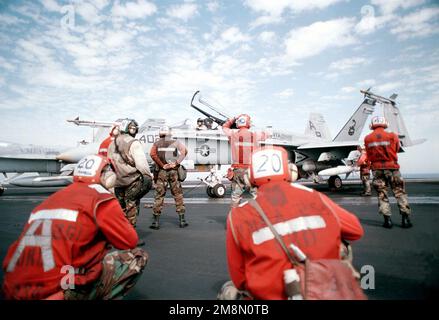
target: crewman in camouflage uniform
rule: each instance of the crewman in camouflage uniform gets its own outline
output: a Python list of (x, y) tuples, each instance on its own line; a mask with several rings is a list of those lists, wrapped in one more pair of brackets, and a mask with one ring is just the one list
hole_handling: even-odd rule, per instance
[(124, 119), (120, 126), (120, 133), (110, 145), (108, 149), (108, 156), (115, 169), (117, 176), (115, 187), (115, 194), (130, 223), (135, 227), (140, 210), (140, 199), (149, 192), (152, 186), (152, 175), (141, 142), (135, 138), (138, 131), (138, 125), (136, 121), (132, 119)]
[(179, 217), (180, 229), (189, 226), (185, 219), (185, 208), (181, 183), (179, 180), (178, 170), (181, 163), (187, 155), (187, 150), (185, 146), (177, 140), (172, 139), (170, 127), (165, 126), (159, 129), (159, 135), (160, 139), (153, 144), (150, 153), (151, 157), (156, 164), (156, 168), (154, 173), (155, 187), (155, 200), (153, 208), (153, 222), (150, 228), (156, 230), (160, 228), (159, 219), (164, 203), (164, 198), (166, 193), (168, 182), (175, 201), (176, 211)]
[(379, 213), (384, 216), (384, 222), (383, 227), (388, 228), (392, 228), (393, 224), (391, 220), (391, 210), (388, 197), (388, 191), (389, 185), (392, 190), (397, 201), (402, 219), (402, 228), (409, 228), (413, 226), (410, 220), (411, 210), (409, 204), (404, 182), (400, 173), (397, 154), (400, 148), (400, 143), (397, 134), (384, 131), (388, 126), (387, 120), (383, 117), (380, 116), (372, 118), (370, 128), (374, 131), (366, 136), (364, 141), (368, 159), (369, 159), (373, 173), (373, 185), (378, 194), (379, 206)]

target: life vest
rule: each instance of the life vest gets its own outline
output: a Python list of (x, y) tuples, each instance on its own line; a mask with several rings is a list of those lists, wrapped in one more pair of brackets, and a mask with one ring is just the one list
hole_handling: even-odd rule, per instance
[(130, 154), (130, 148), (133, 143), (138, 140), (134, 138), (127, 134), (122, 134), (117, 136), (115, 140), (110, 145), (108, 151), (108, 157), (111, 161), (117, 174), (116, 187), (125, 187), (130, 185), (131, 183), (139, 178), (141, 174), (135, 166), (134, 160)]
[(258, 134), (252, 132), (245, 128), (243, 128), (237, 131), (234, 130), (231, 134), (229, 138), (231, 147), (232, 155), (232, 167), (237, 168), (248, 168), (250, 164), (251, 156), (254, 149), (258, 147)]
[(156, 146), (157, 154), (156, 152), (157, 156), (163, 164), (166, 164), (172, 162), (176, 162), (179, 156), (178, 151), (178, 143), (176, 140), (168, 138), (161, 138), (153, 144)]
[(114, 137), (110, 136), (103, 140), (99, 147), (98, 154), (103, 155), (105, 157), (107, 157), (108, 152), (108, 148), (110, 144), (114, 141)]
[[(323, 199), (319, 193), (311, 189), (298, 185), (285, 182), (272, 182), (262, 185), (258, 190), (257, 201), (263, 209), (272, 224), (281, 236), (287, 246), (293, 244), (301, 249), (309, 259), (335, 259), (339, 258), (341, 230), (338, 219), (328, 206), (326, 206)], [(285, 253), (279, 245), (268, 227), (253, 207), (248, 204), (244, 204), (237, 208), (233, 208), (228, 218), (232, 230), (228, 234), (233, 234), (233, 240), (239, 247), (245, 262), (245, 288), (256, 299), (286, 299), (283, 278), (284, 270), (293, 268)], [(227, 259), (235, 259), (231, 255)]]
[(373, 132), (366, 136), (364, 141), (368, 160), (370, 161), (372, 170), (385, 169), (399, 169), (398, 158), (397, 153), (399, 150), (399, 141), (398, 136), (394, 133), (390, 132), (386, 132), (383, 127), (377, 127)]
[(7, 298), (18, 299), (44, 299), (61, 290), (61, 281), (67, 274), (71, 275), (74, 270), (74, 286), (84, 285), (94, 281), (100, 276), (102, 269), (102, 260), (107, 251), (105, 237), (99, 232), (95, 216), (98, 206), (105, 202), (113, 200), (117, 201), (108, 191), (98, 184), (79, 183), (74, 183), (52, 195), (33, 210), (21, 235), (10, 247), (3, 262), (4, 276), (4, 291)]

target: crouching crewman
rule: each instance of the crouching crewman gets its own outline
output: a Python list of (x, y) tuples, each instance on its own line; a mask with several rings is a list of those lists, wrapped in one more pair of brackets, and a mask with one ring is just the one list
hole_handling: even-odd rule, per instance
[[(108, 190), (114, 187), (116, 177), (109, 163), (103, 156), (93, 155), (84, 158), (79, 162), (74, 172), (73, 184), (53, 194), (32, 211), (21, 235), (10, 247), (3, 263), (4, 277), (3, 289), (7, 299), (62, 299), (69, 300), (110, 299), (121, 298), (133, 287), (139, 278), (148, 260), (148, 254), (136, 246), (138, 239), (137, 233), (125, 216), (116, 198)], [(117, 249), (109, 253), (111, 247)]]

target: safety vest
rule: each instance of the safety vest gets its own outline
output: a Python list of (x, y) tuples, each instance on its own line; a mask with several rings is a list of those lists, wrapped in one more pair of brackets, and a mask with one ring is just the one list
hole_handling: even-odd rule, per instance
[[(335, 259), (339, 258), (341, 230), (337, 217), (325, 203), (319, 193), (311, 189), (298, 185), (285, 182), (272, 182), (261, 186), (258, 190), (257, 201), (264, 211), (272, 224), (288, 247), (293, 244), (301, 249), (309, 259)], [(231, 228), (232, 239), (226, 241), (234, 241), (239, 246), (242, 257), (227, 256), (229, 260), (239, 261), (244, 260), (245, 280), (245, 288), (256, 299), (285, 299), (283, 275), (284, 270), (294, 268), (268, 227), (253, 207), (246, 203), (232, 210), (228, 217)]]
[(130, 185), (131, 183), (139, 178), (141, 174), (135, 166), (134, 159), (130, 155), (130, 148), (133, 142), (139, 141), (127, 134), (122, 134), (117, 136), (115, 140), (110, 145), (108, 151), (108, 157), (111, 161), (114, 167), (117, 177), (115, 187), (125, 187)]
[(383, 127), (378, 127), (371, 133), (365, 137), (364, 141), (368, 159), (370, 161), (372, 170), (387, 169), (399, 169), (398, 158), (397, 153), (399, 149), (399, 141), (398, 137), (395, 133), (391, 132), (386, 132)]
[(175, 162), (178, 158), (179, 154), (178, 153), (178, 145), (177, 147), (178, 142), (175, 140), (167, 138), (161, 138), (153, 144), (155, 145), (155, 146), (157, 150), (157, 156), (163, 164), (166, 164), (171, 162)]
[(94, 184), (74, 183), (52, 195), (33, 210), (21, 235), (10, 247), (3, 263), (4, 277), (4, 291), (7, 298), (20, 299), (43, 299), (63, 289), (61, 285), (63, 277), (74, 274), (74, 282), (75, 286), (87, 284), (94, 281), (100, 276), (102, 269), (102, 260), (107, 251), (105, 237), (99, 232), (95, 216), (98, 205), (116, 198), (100, 185)]
[(114, 141), (114, 137), (110, 136), (103, 140), (99, 147), (98, 154), (103, 155), (105, 157), (107, 157), (108, 152), (108, 148), (110, 144)]
[(252, 153), (255, 148), (258, 147), (257, 134), (252, 132), (245, 128), (240, 129), (240, 130), (232, 132), (229, 138), (231, 147), (232, 155), (232, 167), (237, 168), (248, 168), (250, 164), (251, 156)]

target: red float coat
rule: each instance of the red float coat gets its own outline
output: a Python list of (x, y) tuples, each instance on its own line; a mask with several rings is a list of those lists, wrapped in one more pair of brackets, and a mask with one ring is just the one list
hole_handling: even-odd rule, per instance
[(117, 200), (105, 189), (100, 185), (76, 182), (52, 195), (33, 210), (21, 235), (10, 247), (3, 262), (4, 278), (4, 291), (7, 299), (44, 299), (53, 294), (62, 290), (61, 285), (62, 278), (66, 276), (68, 272), (62, 270), (62, 266), (71, 266), (75, 268), (75, 286), (91, 283), (98, 279), (102, 271), (102, 261), (108, 250), (106, 245), (110, 244), (117, 249), (132, 249), (137, 245), (138, 239), (137, 233), (126, 218)]
[(251, 154), (255, 148), (259, 147), (258, 142), (267, 138), (266, 133), (262, 132), (253, 132), (246, 128), (242, 128), (238, 130), (234, 129), (230, 129), (234, 122), (234, 119), (229, 119), (222, 127), (224, 132), (229, 138), (232, 154), (232, 168), (248, 168), (250, 164)]
[(369, 175), (370, 173), (370, 163), (367, 157), (367, 153), (366, 150), (362, 150), (361, 153), (361, 154), (357, 162), (357, 164), (360, 168), (360, 173), (363, 175)]
[(115, 137), (114, 137), (110, 135), (105, 139), (102, 142), (99, 147), (98, 154), (103, 156), (106, 157), (107, 157), (108, 152), (108, 148), (110, 144), (114, 141)]
[(365, 137), (364, 141), (368, 159), (370, 161), (372, 170), (387, 169), (399, 169), (398, 158), (397, 154), (399, 150), (400, 146), (399, 138), (395, 133), (391, 132), (386, 132), (384, 128), (378, 127), (371, 133)]
[[(352, 214), (337, 205), (326, 196), (318, 192), (300, 185), (290, 184), (286, 182), (273, 182), (262, 185), (258, 190), (257, 201), (288, 247), (292, 243), (297, 246), (311, 259), (337, 259), (340, 255), (340, 245), (341, 239), (352, 241), (362, 237), (363, 231), (358, 219)], [(239, 289), (246, 290), (256, 299), (274, 299), (278, 300), (287, 298), (284, 292), (283, 271), (292, 268), (290, 261), (265, 223), (253, 207), (246, 203), (237, 208), (232, 208), (227, 220), (226, 243), (229, 272), (234, 285)]]

